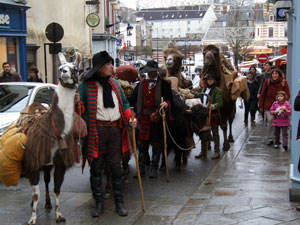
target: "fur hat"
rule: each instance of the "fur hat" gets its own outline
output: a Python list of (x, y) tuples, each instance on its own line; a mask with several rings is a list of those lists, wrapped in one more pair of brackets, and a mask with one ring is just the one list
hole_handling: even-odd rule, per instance
[(165, 70), (158, 67), (158, 63), (154, 60), (151, 60), (147, 62), (146, 66), (139, 71), (141, 73), (145, 73), (157, 71), (160, 73), (165, 73)]
[(101, 52), (95, 54), (92, 59), (93, 68), (85, 75), (85, 79), (88, 79), (94, 76), (95, 73), (105, 64), (109, 62), (113, 62), (111, 63), (114, 64), (114, 61), (112, 57), (105, 51), (101, 51)]
[(116, 73), (116, 77), (119, 79), (124, 80), (129, 82), (133, 82), (136, 81), (137, 77), (138, 77), (138, 73), (137, 69), (133, 66), (129, 65), (123, 65), (118, 67), (117, 66)]

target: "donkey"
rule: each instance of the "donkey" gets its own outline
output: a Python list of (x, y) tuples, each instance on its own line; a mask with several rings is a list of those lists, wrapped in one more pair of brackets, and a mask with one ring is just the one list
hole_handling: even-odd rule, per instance
[(37, 207), (40, 196), (39, 181), (39, 174), (40, 170), (44, 170), (44, 178), (46, 189), (46, 200), (45, 209), (51, 209), (52, 207), (49, 192), (50, 172), (53, 166), (55, 167), (54, 174), (55, 211), (56, 217), (56, 222), (65, 222), (65, 218), (61, 214), (59, 202), (60, 189), (63, 182), (65, 173), (68, 168), (72, 167), (76, 159), (76, 144), (72, 134), (74, 107), (74, 101), (76, 90), (78, 83), (78, 68), (80, 64), (80, 54), (76, 52), (76, 60), (72, 63), (67, 62), (63, 54), (59, 52), (59, 58), (61, 65), (59, 68), (60, 71), (59, 82), (57, 89), (53, 96), (51, 107), (46, 113), (35, 121), (29, 129), (27, 135), (27, 141), (24, 162), (25, 175), (29, 180), (32, 187), (32, 214), (28, 222), (28, 225), (32, 225), (36, 224), (37, 216)]

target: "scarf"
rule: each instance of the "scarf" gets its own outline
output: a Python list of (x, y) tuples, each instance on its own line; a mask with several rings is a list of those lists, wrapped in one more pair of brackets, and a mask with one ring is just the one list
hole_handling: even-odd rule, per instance
[(104, 107), (107, 108), (114, 108), (115, 106), (114, 101), (113, 103), (112, 91), (112, 87), (109, 82), (110, 76), (106, 76), (108, 77), (96, 77), (96, 80), (102, 85), (103, 89), (103, 97)]

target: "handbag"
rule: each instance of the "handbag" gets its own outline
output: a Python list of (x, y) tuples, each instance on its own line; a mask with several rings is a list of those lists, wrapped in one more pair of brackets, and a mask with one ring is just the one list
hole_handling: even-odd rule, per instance
[(77, 139), (83, 138), (87, 136), (87, 127), (86, 123), (83, 118), (76, 113), (74, 113), (74, 118), (73, 129), (72, 129), (74, 137)]

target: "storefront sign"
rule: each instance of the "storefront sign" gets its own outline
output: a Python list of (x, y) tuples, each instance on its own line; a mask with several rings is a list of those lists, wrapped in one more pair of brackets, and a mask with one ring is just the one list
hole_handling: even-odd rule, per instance
[(10, 18), (8, 14), (0, 14), (0, 25), (9, 25), (10, 23)]
[(99, 25), (100, 21), (100, 19), (98, 15), (99, 14), (94, 13), (90, 13), (87, 17), (86, 20), (87, 25), (91, 27), (95, 27)]

